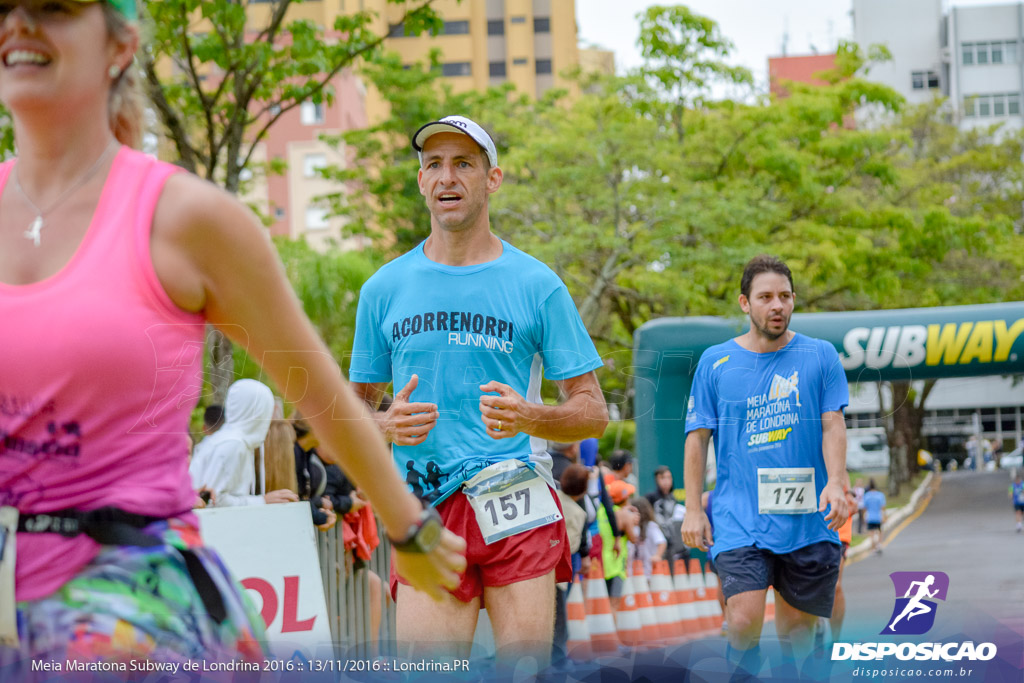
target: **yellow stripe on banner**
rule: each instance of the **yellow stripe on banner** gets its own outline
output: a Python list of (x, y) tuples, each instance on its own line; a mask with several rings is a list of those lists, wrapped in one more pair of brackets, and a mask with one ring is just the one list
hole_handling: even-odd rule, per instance
[[(924, 495), (924, 500), (917, 510), (909, 516), (902, 522), (880, 542), (880, 546), (884, 548), (906, 527), (921, 515), (925, 511), (934, 495), (938, 490), (941, 484), (941, 474), (936, 473), (933, 483)], [(846, 562), (846, 566), (857, 563), (873, 553), (869, 552), (864, 552), (859, 557), (851, 559)]]

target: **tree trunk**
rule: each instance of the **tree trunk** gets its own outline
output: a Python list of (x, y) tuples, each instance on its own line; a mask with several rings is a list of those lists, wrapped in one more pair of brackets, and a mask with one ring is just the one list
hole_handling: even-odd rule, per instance
[(890, 452), (889, 483), (890, 495), (897, 495), (901, 486), (909, 481), (918, 470), (917, 453), (925, 445), (922, 433), (925, 404), (937, 380), (926, 380), (920, 392), (916, 390), (910, 381), (888, 382), (892, 400), (891, 407), (886, 409), (882, 400), (881, 384), (879, 388), (879, 404), (883, 412)]
[(212, 389), (212, 404), (225, 405), (228, 388), (234, 379), (233, 346), (230, 340), (219, 331), (208, 324), (207, 328), (206, 341), (209, 352), (207, 372), (207, 377)]

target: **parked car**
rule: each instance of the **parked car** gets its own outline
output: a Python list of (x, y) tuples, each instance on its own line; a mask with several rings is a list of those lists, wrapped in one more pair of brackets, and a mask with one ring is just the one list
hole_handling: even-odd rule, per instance
[(865, 429), (852, 429), (847, 431), (847, 450), (846, 465), (848, 470), (888, 470), (890, 454), (884, 428), (867, 428)]

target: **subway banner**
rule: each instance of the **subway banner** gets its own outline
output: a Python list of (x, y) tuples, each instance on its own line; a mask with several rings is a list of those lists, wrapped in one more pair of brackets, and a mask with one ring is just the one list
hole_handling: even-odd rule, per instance
[[(1012, 374), (1024, 372), (1024, 302), (982, 305), (854, 312), (795, 314), (790, 325), (794, 331), (831, 342), (838, 351), (850, 383)], [(749, 328), (748, 319), (696, 318), (664, 318), (648, 322), (635, 333), (633, 371), (634, 375), (638, 465), (640, 480), (647, 481), (658, 464), (671, 466), (677, 485), (683, 481), (683, 445), (685, 438), (685, 413), (693, 375), (703, 350), (746, 332)]]

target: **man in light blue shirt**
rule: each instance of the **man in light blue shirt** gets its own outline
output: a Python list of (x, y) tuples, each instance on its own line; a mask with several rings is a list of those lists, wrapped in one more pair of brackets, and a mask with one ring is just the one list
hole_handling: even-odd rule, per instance
[[(550, 656), (554, 622), (555, 580), (567, 581), (571, 574), (565, 528), (551, 478), (546, 441), (571, 442), (603, 434), (608, 413), (594, 370), (602, 364), (565, 286), (548, 267), (491, 233), (487, 200), (502, 184), (494, 143), (483, 128), (465, 117), (451, 116), (423, 126), (412, 138), (422, 163), (417, 180), (431, 215), (431, 235), (416, 248), (381, 268), (364, 286), (359, 301), (350, 380), (369, 406), (376, 408), (389, 382), (397, 389), (392, 406), (377, 419), (411, 488), (427, 504), (435, 506), (446, 527), (466, 539), (468, 568), (459, 587), (439, 604), (392, 576), (392, 590), (397, 593), (399, 640), (435, 654), (446, 648), (451, 655), (467, 656), (482, 601), (486, 603), (500, 657), (513, 659), (528, 652), (542, 663)], [(559, 385), (564, 401), (546, 406), (539, 395), (542, 374)]]

